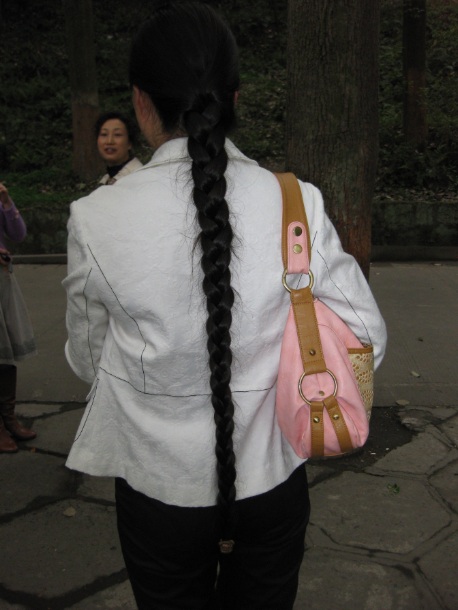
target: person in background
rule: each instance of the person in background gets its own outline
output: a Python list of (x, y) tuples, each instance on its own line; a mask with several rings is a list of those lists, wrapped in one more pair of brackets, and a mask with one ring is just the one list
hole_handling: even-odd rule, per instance
[(136, 143), (136, 129), (130, 120), (119, 112), (108, 112), (100, 115), (95, 125), (95, 133), (97, 141), (98, 152), (106, 165), (107, 173), (100, 179), (100, 184), (105, 185), (109, 185), (113, 184), (122, 177), (128, 175), (142, 166), (140, 160), (133, 155), (133, 148)]
[[(228, 137), (235, 123), (235, 104), (239, 88), (238, 50), (232, 32), (209, 4), (171, 0), (159, 4), (133, 40), (129, 72), (137, 123), (154, 152), (150, 162), (109, 189), (100, 188), (72, 204), (68, 228), (67, 331), (66, 358), (77, 375), (92, 385), (89, 401), (69, 455), (67, 467), (94, 475), (115, 477), (117, 519), (122, 550), (139, 610), (293, 610), (310, 508), (305, 464), (282, 435), (275, 410), (280, 348), (291, 301), (282, 283), (281, 231), (282, 197), (277, 177), (244, 155)], [(315, 280), (314, 295), (330, 305), (352, 328), (357, 336), (373, 344), (376, 364), (382, 360), (386, 340), (385, 325), (367, 283), (354, 258), (343, 252), (337, 233), (325, 213), (323, 200), (317, 187), (300, 182), (313, 241), (312, 270)]]
[(17, 370), (15, 362), (37, 353), (32, 328), (25, 303), (21, 292), (13, 273), (12, 258), (5, 244), (5, 236), (14, 242), (22, 242), (26, 236), (26, 227), (24, 221), (9, 195), (8, 190), (4, 184), (0, 183), (0, 453), (12, 453), (19, 450), (15, 440), (27, 441), (36, 438), (36, 433), (20, 424), (15, 415), (16, 388), (17, 382)]

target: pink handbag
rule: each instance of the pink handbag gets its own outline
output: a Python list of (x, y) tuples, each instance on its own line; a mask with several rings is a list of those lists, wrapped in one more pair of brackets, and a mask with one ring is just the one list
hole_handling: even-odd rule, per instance
[[(277, 386), (276, 409), (279, 426), (296, 453), (303, 458), (341, 455), (362, 447), (368, 437), (370, 412), (373, 399), (373, 348), (369, 345), (363, 345), (344, 322), (312, 293), (313, 276), (309, 268), (311, 251), (309, 230), (300, 187), (293, 173), (275, 174), (281, 185), (283, 200), (282, 253), (284, 266), (283, 283), (290, 294), (291, 304), (283, 338)], [(288, 286), (287, 279), (288, 274), (304, 274), (309, 276), (309, 286), (295, 289)]]

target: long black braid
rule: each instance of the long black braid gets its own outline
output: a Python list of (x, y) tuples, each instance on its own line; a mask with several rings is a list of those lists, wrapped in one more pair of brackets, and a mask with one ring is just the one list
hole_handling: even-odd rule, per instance
[(229, 208), (225, 199), (226, 189), (225, 172), (228, 160), (225, 148), (225, 131), (221, 124), (221, 107), (211, 94), (199, 99), (194, 109), (185, 114), (184, 123), (188, 136), (188, 149), (192, 162), (192, 173), (194, 184), (193, 199), (197, 209), (197, 216), (201, 231), (199, 238), (202, 251), (201, 266), (204, 273), (203, 290), (206, 297), (208, 316), (206, 327), (212, 397), (216, 427), (216, 448), (218, 483), (218, 503), (221, 513), (224, 540), (228, 540), (233, 534), (233, 506), (236, 494), (235, 486), (236, 472), (232, 438), (234, 409), (230, 387), (232, 358), (230, 329), (232, 321), (231, 311), (234, 301), (234, 294), (231, 285), (230, 260), (233, 234), (229, 218)]
[(204, 275), (202, 286), (206, 301), (208, 315), (206, 328), (209, 359), (211, 399), (216, 427), (216, 442), (215, 447), (218, 481), (217, 503), (221, 514), (221, 552), (231, 552), (235, 520), (236, 479), (235, 456), (233, 448), (234, 408), (230, 386), (232, 357), (231, 340), (232, 307), (234, 302), (230, 269), (233, 234), (226, 194), (227, 187), (225, 175), (228, 159), (225, 147), (226, 135), (235, 124), (234, 97), (239, 86), (238, 53), (235, 41), (228, 27), (209, 6), (191, 1), (177, 2), (173, 1), (158, 6), (151, 20), (142, 27), (134, 40), (129, 66), (131, 83), (149, 95), (165, 130), (172, 135), (186, 134), (188, 138), (188, 151), (192, 161), (193, 201), (196, 207), (200, 233), (198, 237), (202, 253), (201, 264)]

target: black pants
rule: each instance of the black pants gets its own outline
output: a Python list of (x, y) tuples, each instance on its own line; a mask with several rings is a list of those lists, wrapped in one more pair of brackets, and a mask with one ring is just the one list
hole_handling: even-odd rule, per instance
[(122, 479), (116, 479), (116, 498), (119, 536), (126, 565), (139, 610), (292, 610), (297, 591), (299, 570), (303, 557), (305, 532), (309, 517), (310, 508), (305, 467), (301, 465), (288, 480), (269, 492), (237, 502), (237, 524), (234, 551), (224, 556), (218, 551), (217, 511), (216, 507), (184, 508), (165, 504), (135, 491)]

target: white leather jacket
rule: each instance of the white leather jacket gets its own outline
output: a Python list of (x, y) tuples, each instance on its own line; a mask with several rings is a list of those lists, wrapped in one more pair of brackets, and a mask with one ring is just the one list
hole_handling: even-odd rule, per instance
[[(95, 475), (123, 477), (135, 489), (161, 501), (182, 506), (206, 506), (216, 504), (215, 431), (210, 395), (205, 332), (206, 311), (198, 249), (194, 249), (197, 232), (186, 137), (164, 143), (145, 166), (109, 187), (102, 186), (87, 197), (73, 203), (68, 228), (68, 277), (63, 281), (68, 295), (66, 358), (76, 374), (92, 385), (87, 407), (67, 462), (69, 467)], [(282, 283), (281, 234), (281, 193), (276, 177), (246, 157), (228, 140), (227, 196), (235, 238), (231, 269), (236, 298), (233, 311), (232, 342), (234, 357), (231, 386), (235, 403), (235, 445), (238, 499), (266, 492), (287, 479), (301, 462), (281, 435), (275, 416), (275, 392), (281, 341), (290, 301)], [(313, 244), (311, 266), (315, 280), (315, 294), (336, 311), (363, 341), (373, 343), (377, 365), (383, 356), (386, 338), (385, 326), (366, 281), (354, 259), (343, 252), (335, 230), (325, 214), (321, 194), (313, 185), (301, 183)]]

